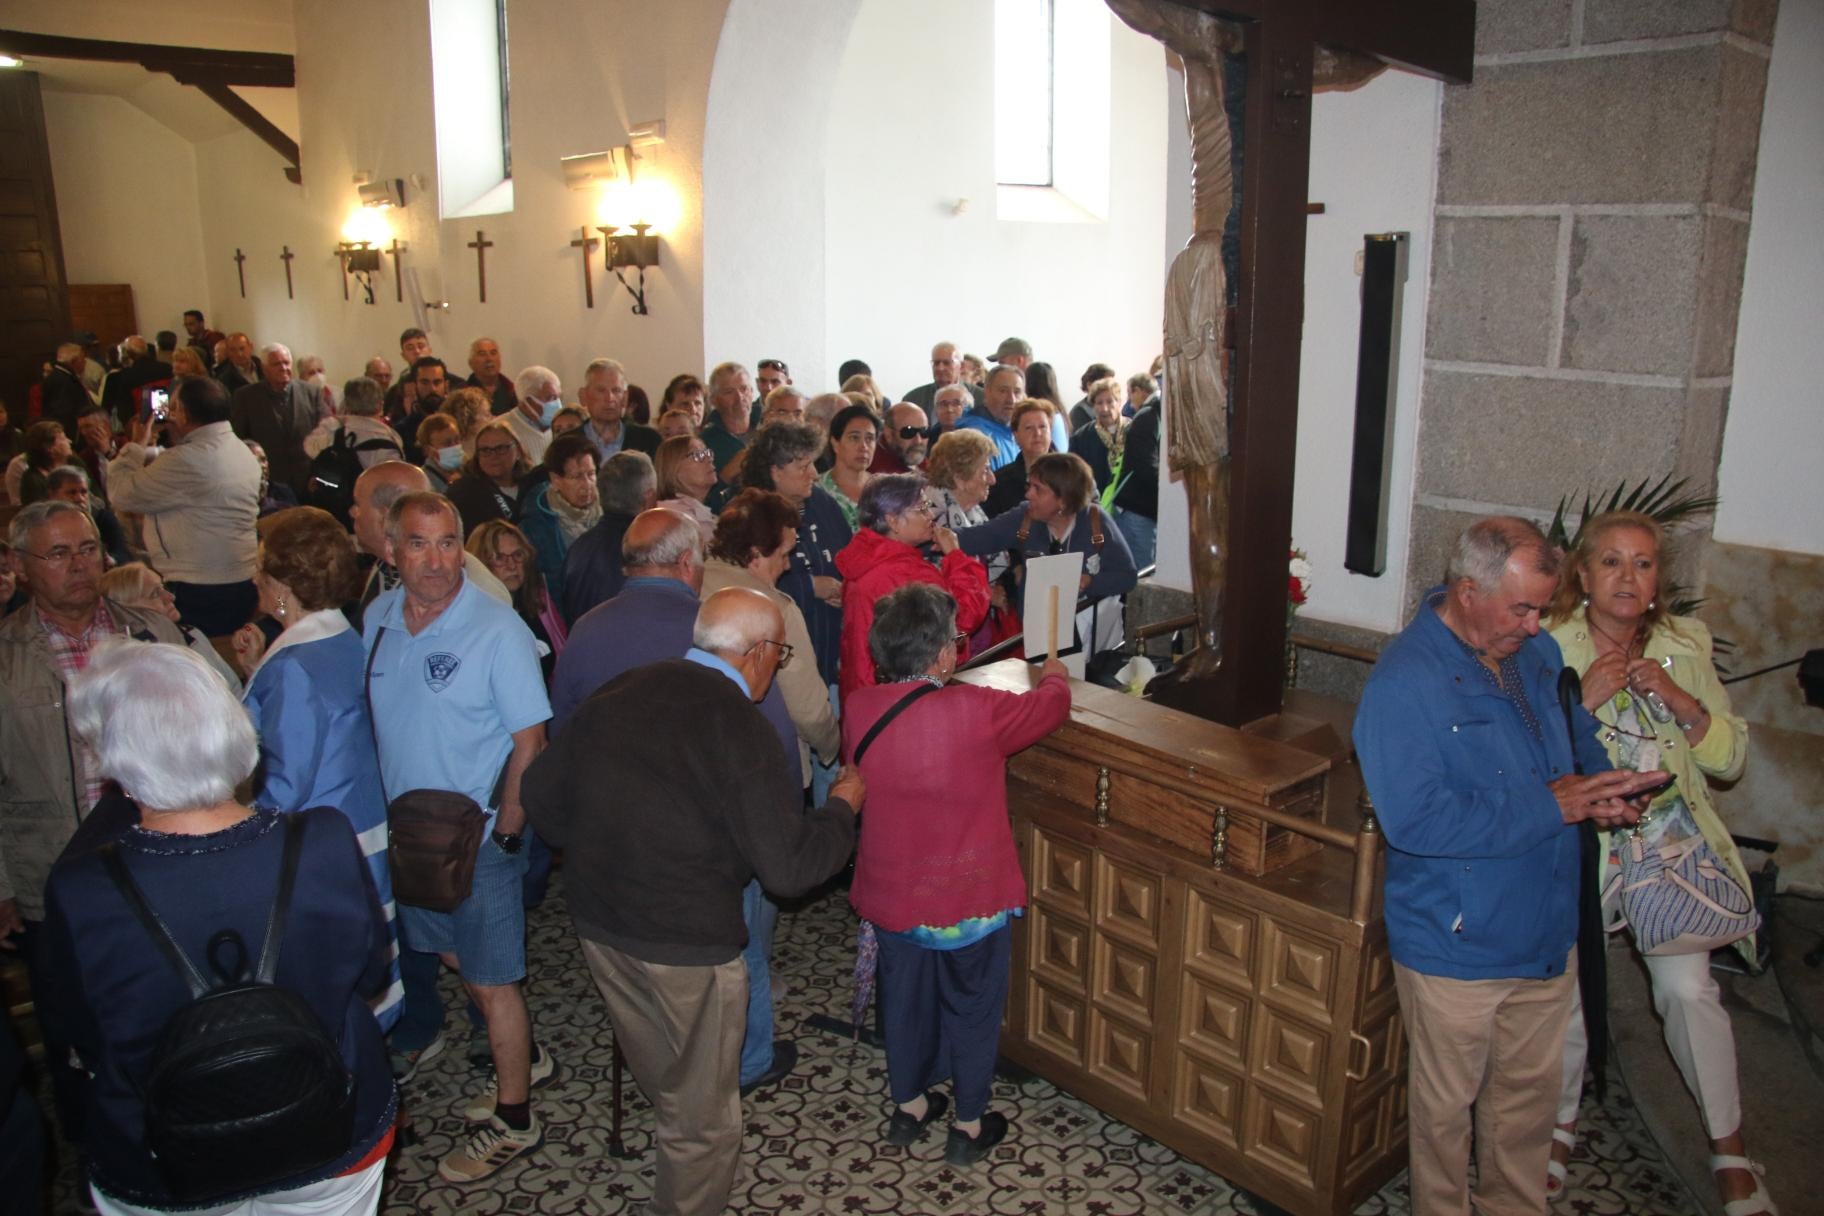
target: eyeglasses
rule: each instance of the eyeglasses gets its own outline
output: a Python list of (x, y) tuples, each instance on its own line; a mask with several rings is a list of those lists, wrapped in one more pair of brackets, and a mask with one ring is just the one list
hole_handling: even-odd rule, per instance
[(517, 445), (511, 443), (501, 445), (477, 446), (476, 450), (477, 456), (496, 456), (513, 451)]
[(706, 448), (690, 451), (684, 459), (701, 463), (708, 463), (713, 461), (714, 453)]
[(497, 551), (495, 555), (495, 561), (502, 564), (511, 565), (520, 565), (524, 563), (526, 553), (522, 550), (514, 551)]
[(53, 566), (64, 566), (70, 564), (72, 560), (79, 559), (85, 563), (98, 560), (102, 551), (98, 542), (91, 541), (72, 548), (65, 545), (56, 546), (44, 553), (36, 553), (26, 550), (27, 555)]
[(766, 639), (762, 639), (749, 648), (747, 653), (751, 654), (753, 650), (761, 646), (770, 645), (778, 648), (779, 652), (778, 667), (783, 670), (789, 666), (794, 654), (794, 647), (788, 643)]
[(926, 428), (908, 425), (897, 428), (897, 436), (903, 440), (911, 440), (924, 435)]
[(968, 634), (959, 631), (952, 635), (952, 644), (960, 648), (968, 641)]
[(789, 375), (789, 369), (785, 361), (774, 359), (763, 359), (757, 364), (758, 370), (774, 370)]

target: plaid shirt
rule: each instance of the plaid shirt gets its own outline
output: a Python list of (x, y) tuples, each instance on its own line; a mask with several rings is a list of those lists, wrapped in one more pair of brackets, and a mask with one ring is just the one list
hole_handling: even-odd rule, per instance
[[(104, 638), (118, 635), (122, 631), (104, 604), (99, 601), (89, 627), (80, 634), (71, 634), (49, 620), (34, 606), (34, 612), (48, 650), (66, 686), (85, 668), (93, 646)], [(86, 742), (72, 732), (71, 739), (78, 777), (83, 792), (84, 812), (91, 810), (102, 795), (105, 781), (98, 770), (97, 758)]]

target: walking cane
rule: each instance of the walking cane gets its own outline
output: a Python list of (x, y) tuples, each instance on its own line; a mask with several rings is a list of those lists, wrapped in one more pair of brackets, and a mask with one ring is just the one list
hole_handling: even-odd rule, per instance
[[(1594, 822), (1586, 819), (1578, 824), (1580, 846), (1578, 956), (1578, 981), (1588, 1044), (1588, 1060), (1599, 1101), (1606, 1100), (1607, 1011), (1606, 1006), (1606, 961), (1601, 902), (1602, 861), (1599, 836)], [(1578, 776), (1585, 775), (1578, 757), (1574, 710), (1582, 705), (1581, 676), (1568, 665), (1561, 671), (1557, 685), (1558, 700), (1565, 720), (1573, 771)]]

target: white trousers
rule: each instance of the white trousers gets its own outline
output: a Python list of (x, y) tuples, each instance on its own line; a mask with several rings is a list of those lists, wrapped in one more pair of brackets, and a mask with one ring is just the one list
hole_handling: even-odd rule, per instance
[[(1706, 953), (1641, 956), (1649, 973), (1654, 1006), (1663, 1024), (1665, 1041), (1685, 1083), (1699, 1105), (1709, 1137), (1715, 1141), (1738, 1131), (1742, 1123), (1735, 1048), (1730, 1020), (1720, 1001), (1720, 990), (1710, 970), (1710, 955)], [(1572, 1123), (1577, 1119), (1587, 1051), (1587, 1037), (1578, 995), (1565, 1041), (1558, 1124)]]
[[(378, 1210), (386, 1163), (384, 1157), (358, 1173), (334, 1178), (290, 1190), (267, 1194), (243, 1201), (201, 1209), (185, 1209), (185, 1216), (370, 1216)], [(90, 1193), (100, 1216), (165, 1216), (165, 1209), (144, 1208), (113, 1199), (91, 1185)]]

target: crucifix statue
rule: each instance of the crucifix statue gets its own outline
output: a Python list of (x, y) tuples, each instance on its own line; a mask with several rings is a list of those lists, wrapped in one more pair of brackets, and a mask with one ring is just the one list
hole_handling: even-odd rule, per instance
[(587, 308), (594, 308), (593, 277), (591, 258), (591, 253), (600, 243), (599, 239), (590, 236), (588, 226), (583, 226), (580, 230), (580, 236), (569, 243), (571, 247), (580, 247), (582, 254), (586, 304)]
[(288, 299), (295, 298), (293, 289), (292, 268), (291, 264), (296, 255), (290, 251), (288, 245), (284, 245), (280, 258), (284, 264), (287, 286)]
[(475, 241), (467, 243), (467, 247), (477, 250), (479, 302), (486, 304), (486, 297), (485, 250), (496, 243), (486, 240), (483, 230), (478, 229)]
[(236, 262), (240, 296), (245, 299), (246, 295), (244, 269), (245, 255), (241, 249), (237, 247), (233, 260)]
[[(1160, 40), (1183, 61), (1193, 161), (1193, 235), (1167, 273), (1164, 337), (1168, 464), (1185, 481), (1189, 510), (1199, 650), (1155, 696), (1169, 704), (1238, 726), (1278, 710), (1287, 617), (1283, 597), (1290, 532), (1309, 155), (1311, 94), (1315, 88), (1356, 88), (1392, 62), (1467, 81), (1473, 42), (1474, 6), (1457, 0), (1106, 0), (1129, 27)], [(1234, 60), (1245, 66), (1245, 105), (1240, 129), (1231, 129), (1225, 69)], [(1223, 346), (1230, 295), (1236, 299), (1236, 348), (1232, 367)], [(1237, 138), (1246, 146), (1243, 189), (1238, 200), (1230, 151)], [(1236, 265), (1225, 267), (1221, 245), (1238, 208)]]

